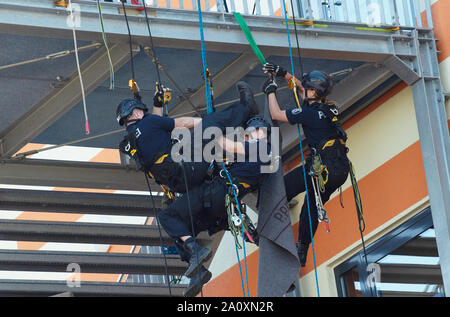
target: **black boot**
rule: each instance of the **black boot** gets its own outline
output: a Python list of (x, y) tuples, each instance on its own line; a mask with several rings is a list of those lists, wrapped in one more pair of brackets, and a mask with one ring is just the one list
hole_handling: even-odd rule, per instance
[(309, 244), (304, 244), (300, 242), (298, 244), (298, 254), (301, 266), (304, 267), (306, 263), (308, 248), (309, 248)]
[(184, 247), (190, 254), (189, 262), (189, 266), (184, 275), (189, 278), (192, 278), (196, 274), (198, 269), (202, 263), (206, 261), (210, 258), (212, 254), (211, 250), (200, 245), (196, 243), (196, 241), (191, 237), (184, 242)]
[(237, 88), (239, 93), (241, 103), (249, 107), (250, 111), (249, 117), (251, 117), (257, 115), (263, 116), (263, 109), (259, 109), (259, 108), (254, 98), (254, 95), (250, 87), (247, 83), (243, 81), (239, 81), (236, 85)]
[(207, 283), (211, 278), (212, 277), (212, 273), (208, 270), (207, 270), (202, 264), (196, 274), (191, 278), (188, 287), (184, 290), (183, 295), (186, 297), (193, 297), (197, 295), (201, 290), (203, 285)]

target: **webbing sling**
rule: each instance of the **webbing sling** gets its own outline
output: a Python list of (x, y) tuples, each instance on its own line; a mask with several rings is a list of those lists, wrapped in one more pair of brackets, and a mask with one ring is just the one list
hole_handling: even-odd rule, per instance
[(266, 60), (262, 53), (256, 44), (256, 43), (245, 21), (242, 16), (239, 12), (233, 12), (233, 14), (238, 23), (247, 39), (249, 44), (253, 50), (262, 65), (266, 64)]

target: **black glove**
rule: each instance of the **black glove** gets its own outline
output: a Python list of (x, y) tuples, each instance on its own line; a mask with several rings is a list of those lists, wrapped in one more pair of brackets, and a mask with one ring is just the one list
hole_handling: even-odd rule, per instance
[(275, 93), (278, 87), (278, 86), (274, 78), (272, 76), (270, 79), (269, 77), (263, 85), (262, 90), (267, 96), (272, 93)]
[(286, 73), (287, 75), (287, 70), (280, 66), (272, 63), (267, 63), (263, 65), (263, 69), (264, 73), (268, 73), (274, 75), (272, 76), (281, 77), (285, 77)]
[(163, 108), (164, 104), (164, 87), (160, 85), (158, 85), (153, 99), (154, 103), (153, 102), (154, 107), (161, 108)]

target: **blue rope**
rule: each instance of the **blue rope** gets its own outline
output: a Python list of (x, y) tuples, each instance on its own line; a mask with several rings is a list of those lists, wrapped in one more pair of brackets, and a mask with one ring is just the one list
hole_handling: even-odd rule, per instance
[[(243, 223), (242, 215), (239, 202), (235, 188), (230, 176), (223, 162), (221, 162), (222, 167), (225, 172), (230, 183), (233, 189), (233, 191), (241, 222), (242, 236), (243, 243), (244, 259), (245, 272), (246, 278), (247, 296), (249, 296), (249, 291), (247, 270), (246, 251), (244, 235), (245, 235)], [(241, 265), (240, 264), (239, 255), (238, 255), (238, 260), (239, 266), (240, 272), (241, 270)], [(241, 272), (241, 275), (241, 281), (243, 284), (242, 274)], [(244, 298), (245, 296), (245, 292), (243, 288)], [(237, 250), (237, 245), (236, 248), (236, 252), (238, 253)]]
[(207, 111), (208, 114), (213, 112), (213, 108), (211, 94), (211, 89), (207, 76), (207, 67), (206, 54), (204, 37), (203, 24), (201, 6), (200, 0), (197, 0), (198, 11), (199, 19), (200, 34), (201, 40), (202, 64), (203, 64), (203, 72), (205, 91), (206, 95)]
[[(310, 208), (307, 182), (306, 173), (305, 163), (301, 138), (300, 125), (301, 124), (297, 124), (299, 140), (300, 150), (302, 161), (302, 165), (304, 177), (306, 196), (308, 213), (310, 230), (311, 238), (312, 249), (313, 255), (316, 284), (317, 294), (319, 298), (320, 296), (317, 269), (313, 236), (312, 224)], [(287, 35), (288, 36), (289, 48), (291, 66), (292, 74), (295, 78), (295, 72), (293, 58), (288, 22), (286, 6), (284, 0), (282, 1), (283, 5), (285, 18)]]
[[(205, 45), (204, 36), (203, 25), (200, 0), (197, 0), (198, 11), (201, 42), (202, 61), (203, 67), (203, 73), (204, 77), (206, 98), (207, 106), (207, 115), (214, 111), (212, 103), (211, 92), (211, 88), (207, 76), (207, 66)], [(247, 296), (249, 296), (249, 291), (247, 270), (246, 251), (245, 247), (244, 230), (242, 225), (242, 234), (244, 253), (244, 258), (247, 292)], [(232, 182), (228, 172), (224, 165), (221, 161), (222, 166), (226, 173), (229, 180), (233, 187), (234, 194), (237, 204), (240, 218), (242, 224), (242, 215), (240, 209), (239, 202)], [(236, 251), (239, 267), (240, 274), (243, 293), (244, 297), (246, 296), (244, 286), (243, 278), (238, 249), (237, 247), (237, 243), (235, 240), (235, 245)]]

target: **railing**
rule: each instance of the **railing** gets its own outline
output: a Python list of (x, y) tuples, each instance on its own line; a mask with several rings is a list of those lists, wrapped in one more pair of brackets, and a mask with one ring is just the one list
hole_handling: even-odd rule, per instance
[[(425, 24), (423, 22), (425, 19), (427, 27), (432, 27), (431, 16), (431, 5), (429, 0), (201, 0), (201, 6), (203, 11), (209, 11), (226, 13), (237, 12), (247, 15), (272, 16), (282, 16), (284, 11), (282, 1), (285, 1), (289, 17), (292, 13), (291, 1), (293, 5), (295, 16), (303, 19), (325, 21), (365, 24), (369, 26), (382, 26), (421, 27)], [(147, 7), (158, 8), (168, 8), (190, 10), (197, 10), (197, 0), (127, 0), (129, 5), (133, 5), (142, 6), (142, 2), (145, 1)], [(104, 0), (104, 2), (118, 2), (121, 0)], [(424, 11), (425, 16), (421, 17)]]

